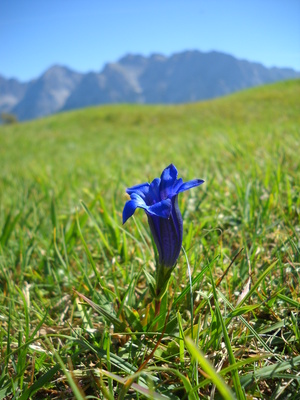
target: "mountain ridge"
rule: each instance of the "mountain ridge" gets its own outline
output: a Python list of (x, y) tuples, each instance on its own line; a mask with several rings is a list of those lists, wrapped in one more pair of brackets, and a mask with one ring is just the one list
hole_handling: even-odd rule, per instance
[(6, 112), (15, 114), (19, 120), (26, 120), (44, 116), (57, 112), (95, 105), (116, 103), (167, 104), (185, 103), (209, 99), (225, 95), (248, 88), (278, 81), (300, 77), (300, 73), (290, 68), (266, 67), (259, 63), (235, 58), (231, 55), (215, 51), (205, 53), (198, 50), (188, 50), (168, 56), (156, 53), (146, 56), (138, 54), (126, 54), (117, 61), (106, 64), (101, 71), (97, 72), (80, 73), (62, 65), (53, 65), (39, 77), (28, 82), (20, 82), (15, 79), (6, 79), (0, 75), (0, 112)]

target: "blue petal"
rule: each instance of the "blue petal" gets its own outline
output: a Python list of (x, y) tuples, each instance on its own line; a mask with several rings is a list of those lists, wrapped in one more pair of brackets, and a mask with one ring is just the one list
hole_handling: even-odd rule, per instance
[(123, 211), (123, 224), (132, 216), (137, 208), (141, 208), (145, 210), (149, 215), (162, 218), (167, 218), (170, 216), (172, 209), (172, 204), (170, 198), (150, 206), (148, 206), (142, 198), (142, 197), (135, 193), (131, 193), (131, 199), (125, 205)]
[(152, 204), (154, 204), (160, 201), (161, 201), (160, 194), (160, 185), (161, 179), (159, 178), (155, 178), (150, 185), (149, 192), (149, 196), (151, 196), (152, 200)]
[(128, 200), (130, 201), (127, 201), (124, 207), (123, 212), (123, 224), (133, 215), (137, 207), (137, 203), (133, 200)]
[(161, 240), (161, 254), (159, 254), (159, 260), (160, 264), (171, 268), (175, 266), (181, 250), (182, 242), (183, 225), (181, 213), (178, 209), (177, 196), (172, 199), (173, 206), (171, 215), (169, 219), (160, 220), (159, 227), (159, 233)]
[(145, 202), (142, 198), (142, 197), (135, 193), (132, 193), (131, 196), (131, 200), (127, 201), (124, 207), (123, 212), (123, 225), (127, 220), (127, 219), (131, 217), (134, 213), (137, 207), (144, 208), (146, 207), (147, 209), (147, 206)]
[(195, 179), (193, 180), (192, 180), (182, 184), (181, 186), (177, 187), (176, 194), (177, 194), (190, 189), (194, 187), (198, 186), (204, 183), (204, 180), (199, 179)]
[(177, 171), (176, 167), (172, 164), (171, 164), (163, 171), (161, 176), (160, 191), (160, 195), (161, 199), (165, 199), (173, 195), (173, 187), (176, 182), (177, 178)]
[(146, 200), (149, 190), (150, 185), (148, 184), (150, 183), (141, 183), (143, 184), (136, 185), (127, 189), (126, 192), (130, 195), (134, 193), (138, 194), (142, 199)]
[(172, 203), (170, 199), (166, 199), (151, 206), (146, 209), (147, 213), (153, 216), (161, 217), (162, 218), (169, 218), (170, 215), (172, 210)]
[(173, 192), (173, 196), (177, 194), (177, 190), (181, 187), (179, 186), (182, 186), (183, 182), (182, 178), (179, 178), (174, 185), (172, 190)]
[(172, 206), (172, 211), (169, 218), (159, 218), (152, 216), (148, 215), (148, 220), (154, 241), (156, 245), (159, 257), (158, 264), (162, 266), (170, 268), (174, 267), (177, 261), (181, 249), (183, 228), (182, 217), (180, 211), (178, 207), (177, 196), (176, 196), (171, 200)]

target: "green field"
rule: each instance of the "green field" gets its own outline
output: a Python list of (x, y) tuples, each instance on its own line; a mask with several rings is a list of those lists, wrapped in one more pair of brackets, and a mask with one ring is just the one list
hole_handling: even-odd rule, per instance
[[(192, 104), (169, 106), (118, 105), (89, 108), (61, 114), (29, 122), (0, 127), (0, 399), (199, 399), (299, 399), (300, 379), (300, 80), (259, 87), (215, 100)], [(142, 210), (137, 210), (135, 216), (122, 225), (122, 210), (127, 199), (126, 188), (158, 177), (169, 163), (174, 163), (184, 181), (195, 178), (205, 179), (205, 184), (179, 196), (180, 208), (184, 218), (184, 247), (187, 257), (182, 252), (157, 317), (149, 289), (149, 276), (154, 273), (154, 255), (146, 216)], [(191, 286), (188, 271), (187, 258), (191, 269)]]

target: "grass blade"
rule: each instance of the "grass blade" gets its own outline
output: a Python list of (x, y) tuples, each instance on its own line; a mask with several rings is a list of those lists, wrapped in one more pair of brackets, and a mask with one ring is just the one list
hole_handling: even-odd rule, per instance
[[(227, 350), (230, 364), (233, 366), (237, 364), (236, 363), (228, 333), (226, 327), (225, 323), (220, 310), (217, 295), (216, 289), (214, 281), (212, 274), (210, 269), (211, 278), (211, 282), (213, 291), (214, 301), (216, 312), (216, 313), (219, 323), (222, 327), (223, 336), (224, 340)], [(245, 395), (241, 385), (239, 377), (237, 368), (232, 369), (232, 374), (233, 382), (235, 390), (238, 400), (243, 400), (245, 399)]]
[(190, 353), (192, 357), (198, 361), (204, 371), (210, 376), (211, 380), (216, 386), (221, 394), (225, 400), (234, 400), (235, 397), (229, 386), (227, 386), (223, 379), (216, 371), (209, 361), (205, 357), (199, 348), (197, 348), (195, 344), (190, 337), (186, 337), (185, 342), (186, 346)]

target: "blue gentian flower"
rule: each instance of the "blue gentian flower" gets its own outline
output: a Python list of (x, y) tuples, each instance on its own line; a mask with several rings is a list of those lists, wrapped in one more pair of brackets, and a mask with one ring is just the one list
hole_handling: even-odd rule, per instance
[(162, 279), (164, 280), (169, 278), (172, 270), (175, 266), (181, 250), (183, 235), (183, 222), (178, 203), (178, 194), (197, 186), (201, 185), (204, 181), (200, 179), (195, 179), (185, 183), (181, 179), (177, 179), (177, 169), (172, 163), (162, 172), (161, 177), (153, 180), (151, 184), (145, 183), (128, 188), (127, 191), (131, 198), (125, 205), (123, 212), (123, 224), (134, 214), (136, 208), (140, 208), (144, 209), (147, 215), (150, 228), (158, 253), (157, 267), (160, 269), (158, 281)]

